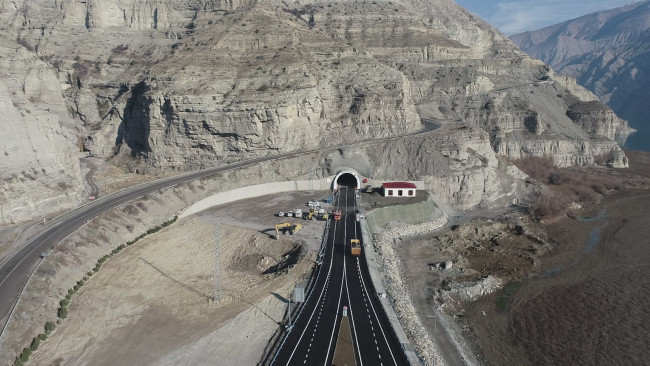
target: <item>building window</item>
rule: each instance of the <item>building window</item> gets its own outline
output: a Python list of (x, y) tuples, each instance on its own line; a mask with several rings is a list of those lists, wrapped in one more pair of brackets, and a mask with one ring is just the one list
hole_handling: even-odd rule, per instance
[(387, 196), (392, 196), (393, 194), (393, 190), (388, 190), (387, 192)]
[(401, 190), (398, 190), (398, 196), (401, 196), (399, 197), (403, 196), (403, 190), (399, 189)]
[(410, 196), (414, 196), (414, 191), (413, 190), (409, 190), (408, 195)]

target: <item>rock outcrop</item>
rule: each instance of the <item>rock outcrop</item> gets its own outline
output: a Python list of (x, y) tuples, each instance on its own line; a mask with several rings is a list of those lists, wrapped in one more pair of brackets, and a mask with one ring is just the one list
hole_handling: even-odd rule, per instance
[(0, 67), (2, 71), (0, 78), (0, 167), (0, 223), (12, 223), (46, 215), (53, 211), (68, 208), (78, 202), (81, 184), (78, 138), (72, 120), (67, 112), (62, 93), (61, 85), (51, 66), (36, 58), (33, 53), (21, 46), (0, 37)]
[(502, 158), (515, 159), (529, 155), (548, 155), (561, 165), (593, 163), (595, 155), (608, 155), (613, 166), (626, 166), (624, 156), (612, 138), (623, 138), (626, 123), (604, 113), (572, 113), (576, 100), (586, 102), (595, 99), (589, 92), (554, 74), (546, 65), (523, 54), (503, 35), (450, 0), (423, 2), (412, 0), (360, 2), (352, 1), (299, 1), (289, 4), (278, 0), (248, 1), (165, 0), (136, 2), (127, 0), (49, 1), (0, 1), (2, 32), (11, 35), (58, 79), (65, 98), (56, 107), (69, 113), (58, 117), (80, 130), (72, 141), (117, 165), (143, 173), (195, 169), (233, 160), (366, 141), (393, 135), (407, 136), (436, 124), (449, 134), (447, 140), (423, 141), (416, 159), (444, 164), (451, 156), (454, 177), (436, 178), (436, 168), (399, 159), (393, 147), (377, 152), (391, 164), (380, 167), (385, 174), (401, 172), (428, 177), (434, 189), (441, 178), (446, 184), (445, 197), (463, 207), (480, 204), (486, 195), (473, 196), (467, 186), (482, 187), (493, 203), (517, 175)]

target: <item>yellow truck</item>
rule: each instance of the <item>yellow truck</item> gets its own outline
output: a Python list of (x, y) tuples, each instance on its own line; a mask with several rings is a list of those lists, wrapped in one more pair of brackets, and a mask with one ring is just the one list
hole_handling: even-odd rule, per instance
[(361, 248), (360, 241), (359, 239), (351, 239), (350, 243), (351, 247), (351, 254), (354, 256), (360, 256), (361, 252)]

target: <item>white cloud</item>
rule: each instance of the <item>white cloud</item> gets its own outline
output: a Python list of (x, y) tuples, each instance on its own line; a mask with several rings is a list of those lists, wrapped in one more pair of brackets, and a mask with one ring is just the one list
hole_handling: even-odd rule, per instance
[(508, 35), (529, 30), (534, 30), (575, 18), (592, 12), (609, 9), (628, 4), (635, 1), (626, 0), (576, 1), (557, 0), (535, 1), (526, 0), (524, 1), (519, 1), (497, 2), (495, 13), (486, 20), (490, 22), (504, 33)]

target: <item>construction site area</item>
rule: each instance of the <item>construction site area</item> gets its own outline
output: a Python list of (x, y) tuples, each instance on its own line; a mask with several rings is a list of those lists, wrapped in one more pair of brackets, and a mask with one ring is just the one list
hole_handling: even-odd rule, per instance
[[(643, 231), (643, 210), (648, 201), (647, 186), (650, 158), (630, 155), (643, 166), (638, 170), (612, 172), (622, 187), (577, 214), (545, 221), (536, 220), (519, 206), (456, 212), (434, 200), (426, 191), (419, 191), (412, 197), (390, 198), (373, 189), (356, 192), (359, 202), (357, 218), (364, 218), (374, 239), (371, 249), (356, 241), (351, 242), (351, 256), (373, 251), (392, 306), (423, 364), (477, 365), (488, 364), (518, 365), (531, 363), (531, 356), (545, 360), (544, 364), (581, 364), (580, 359), (590, 359), (586, 352), (599, 352), (600, 347), (615, 347), (605, 355), (609, 364), (632, 364), (643, 357), (644, 322), (650, 318), (639, 300), (647, 297), (646, 284), (637, 277), (647, 261), (647, 251), (635, 233)], [(312, 275), (328, 219), (335, 219), (329, 189), (269, 194), (225, 203), (183, 216), (172, 225), (150, 235), (111, 258), (72, 298), (67, 315), (29, 361), (39, 365), (85, 364), (92, 365), (153, 364), (162, 365), (192, 365), (218, 362), (229, 365), (256, 365), (268, 351), (269, 342), (285, 329), (293, 289)], [(153, 212), (160, 201), (150, 198), (120, 209), (126, 217)], [(598, 342), (574, 355), (579, 340), (597, 335)], [(104, 234), (93, 222), (86, 227), (85, 238)], [(611, 316), (617, 320), (604, 328), (594, 325)], [(637, 347), (626, 353), (622, 341)], [(38, 298), (27, 296), (34, 306)], [(630, 312), (636, 317), (621, 317)]]
[[(205, 364), (218, 358), (221, 365), (251, 365), (257, 363), (270, 339), (282, 324), (293, 287), (311, 273), (326, 221), (278, 217), (278, 207), (285, 207), (286, 211), (302, 208), (309, 212), (308, 200), (324, 202), (328, 192), (294, 192), (235, 202), (214, 208), (181, 220), (112, 258), (76, 295), (69, 309), (70, 315), (32, 357), (33, 364), (44, 365), (72, 364), (113, 365), (138, 364), (179, 365)], [(276, 241), (275, 224), (289, 222), (303, 226), (298, 232), (281, 234)]]

